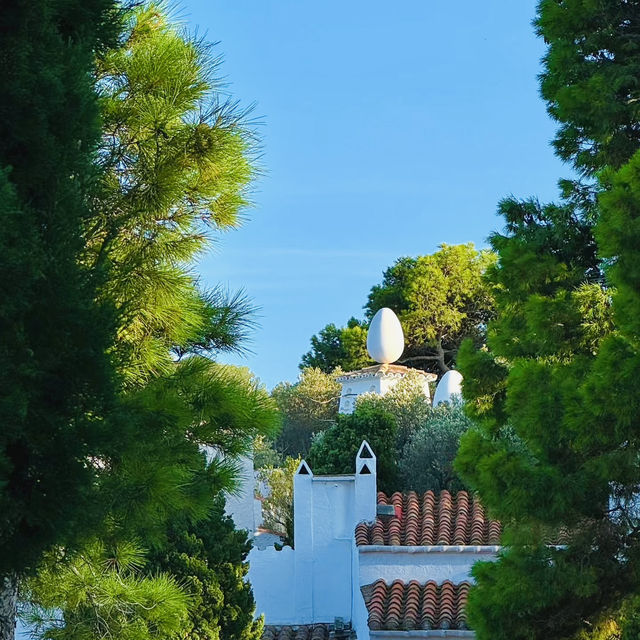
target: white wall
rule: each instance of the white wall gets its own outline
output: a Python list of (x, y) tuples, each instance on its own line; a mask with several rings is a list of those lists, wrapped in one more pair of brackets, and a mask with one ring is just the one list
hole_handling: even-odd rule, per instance
[(238, 489), (235, 493), (226, 496), (226, 503), (225, 512), (233, 518), (236, 528), (247, 530), (250, 534), (254, 533), (256, 526), (255, 518), (254, 487), (255, 483), (253, 461), (252, 457), (248, 456), (242, 456), (237, 458), (237, 463), (239, 468)]
[(383, 396), (387, 389), (383, 392), (381, 389), (382, 378), (373, 375), (362, 378), (349, 378), (342, 382), (342, 388), (339, 409), (339, 413), (348, 414), (353, 413), (357, 397), (365, 393), (375, 393)]
[(250, 552), (248, 580), (252, 583), (257, 606), (257, 615), (264, 613), (267, 624), (303, 624), (332, 621), (338, 616), (348, 621), (352, 620), (354, 585), (357, 590), (357, 567), (354, 534), (356, 524), (363, 519), (374, 520), (376, 511), (376, 459), (368, 445), (363, 443), (354, 462), (355, 475), (315, 476), (305, 462), (301, 463), (294, 477), (294, 551), (287, 547), (280, 552), (270, 549), (260, 550), (255, 548)]
[(359, 547), (359, 573), (358, 580), (360, 586), (370, 584), (381, 578), (389, 584), (397, 579), (407, 582), (414, 580), (424, 583), (431, 579), (441, 584), (445, 579), (457, 583), (470, 580), (470, 569), (476, 561), (495, 561), (498, 547), (441, 547)]
[[(391, 374), (379, 373), (377, 374), (369, 374), (363, 377), (345, 378), (338, 378), (342, 386), (339, 408), (339, 413), (349, 414), (354, 411), (357, 397), (366, 393), (374, 393), (380, 395), (384, 395), (394, 388), (403, 377), (397, 374)], [(428, 400), (430, 398), (429, 379), (424, 375), (423, 391)]]
[(296, 607), (294, 587), (295, 577), (295, 561), (294, 550), (289, 547), (284, 547), (281, 551), (277, 551), (273, 546), (262, 550), (253, 547), (248, 557), (249, 569), (247, 578), (252, 586), (257, 606), (257, 616), (265, 612), (267, 624), (294, 624), (300, 622), (296, 615)]

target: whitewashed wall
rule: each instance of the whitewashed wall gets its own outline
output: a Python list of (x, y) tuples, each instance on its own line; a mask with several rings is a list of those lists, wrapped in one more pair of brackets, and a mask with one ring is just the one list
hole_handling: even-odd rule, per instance
[(471, 568), (476, 561), (494, 561), (499, 548), (494, 546), (483, 546), (473, 547), (469, 546), (397, 547), (359, 547), (359, 574), (358, 579), (360, 587), (382, 579), (389, 584), (398, 579), (406, 582), (416, 580), (423, 584), (429, 580), (434, 580), (439, 583), (448, 580), (457, 583), (470, 580)]
[[(405, 582), (416, 580), (424, 584), (428, 580), (461, 582), (470, 579), (470, 569), (477, 560), (495, 560), (498, 546), (437, 546), (429, 547), (355, 546), (354, 528), (358, 522), (376, 520), (376, 458), (364, 442), (355, 460), (355, 474), (342, 476), (314, 476), (306, 462), (302, 462), (294, 478), (295, 551), (286, 546), (280, 553), (272, 547), (264, 550), (254, 548), (249, 555), (249, 579), (252, 584), (257, 605), (257, 615), (264, 613), (267, 624), (303, 624), (332, 621), (338, 616), (351, 621), (359, 640), (387, 640), (386, 632), (369, 632), (368, 615), (360, 587), (382, 579), (389, 583), (399, 579)], [(468, 631), (434, 631), (402, 632), (407, 637), (460, 638), (472, 636)]]
[(239, 487), (237, 491), (226, 496), (226, 503), (225, 512), (233, 518), (235, 525), (237, 529), (245, 529), (252, 535), (255, 531), (256, 527), (255, 516), (254, 489), (255, 483), (253, 461), (252, 457), (248, 456), (242, 456), (237, 459), (239, 471), (238, 483)]
[(348, 378), (341, 382), (342, 386), (339, 408), (339, 412), (345, 414), (353, 413), (357, 397), (366, 393), (374, 393), (380, 395), (384, 395), (389, 388), (386, 384), (384, 392), (382, 391), (381, 378), (372, 375), (364, 378)]
[(376, 503), (376, 458), (364, 442), (355, 461), (356, 473), (352, 475), (315, 477), (304, 461), (294, 477), (294, 551), (287, 547), (279, 553), (272, 548), (264, 550), (254, 548), (249, 555), (249, 580), (252, 584), (257, 606), (257, 615), (264, 613), (268, 624), (302, 624), (316, 622), (332, 622), (337, 616), (349, 621), (352, 617), (353, 584), (358, 582), (354, 570), (354, 530), (358, 521), (375, 519)]
[[(362, 377), (344, 377), (338, 378), (342, 386), (339, 408), (339, 413), (349, 414), (354, 411), (357, 398), (362, 395), (368, 393), (373, 393), (379, 395), (384, 395), (394, 388), (403, 377), (397, 374), (389, 374), (379, 373), (366, 375)], [(423, 391), (428, 400), (430, 397), (429, 380), (425, 375), (423, 385)]]
[(262, 550), (253, 548), (248, 556), (249, 568), (248, 579), (252, 586), (257, 606), (257, 615), (264, 613), (268, 624), (297, 624), (295, 593), (293, 586), (295, 582), (295, 561), (294, 550), (289, 547), (284, 547), (281, 551), (277, 551), (273, 546)]

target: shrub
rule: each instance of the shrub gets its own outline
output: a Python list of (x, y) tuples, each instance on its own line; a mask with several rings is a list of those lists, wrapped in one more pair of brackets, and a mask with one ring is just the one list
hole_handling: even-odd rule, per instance
[(336, 424), (314, 438), (308, 459), (315, 474), (349, 474), (354, 473), (356, 455), (363, 440), (367, 440), (377, 458), (377, 468), (378, 488), (386, 491), (395, 489), (397, 471), (396, 464), (396, 421), (393, 415), (378, 403), (367, 398), (363, 398), (358, 401), (354, 414), (339, 414)]
[(403, 449), (398, 466), (399, 475), (402, 490), (414, 490), (420, 492), (428, 490), (439, 491), (446, 489), (453, 492), (465, 488), (453, 467), (461, 436), (472, 426), (472, 422), (466, 417), (460, 404), (445, 403), (431, 409), (423, 425), (412, 436)]

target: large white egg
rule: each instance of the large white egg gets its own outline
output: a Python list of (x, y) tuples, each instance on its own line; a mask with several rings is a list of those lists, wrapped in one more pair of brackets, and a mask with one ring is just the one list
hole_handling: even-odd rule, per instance
[(379, 363), (390, 363), (394, 362), (400, 358), (404, 349), (404, 337), (402, 327), (399, 320), (394, 312), (390, 309), (385, 307), (379, 310), (374, 316), (369, 326), (367, 338), (367, 350), (372, 359)]
[(434, 393), (433, 405), (434, 407), (443, 402), (451, 402), (456, 396), (461, 400), (462, 394), (462, 385), (463, 377), (458, 370), (450, 370), (445, 373), (439, 382)]

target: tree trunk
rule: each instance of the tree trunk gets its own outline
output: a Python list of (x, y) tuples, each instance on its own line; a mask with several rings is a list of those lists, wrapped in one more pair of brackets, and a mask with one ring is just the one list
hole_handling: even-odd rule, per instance
[(442, 375), (451, 369), (446, 365), (445, 358), (445, 352), (442, 346), (441, 341), (439, 341), (436, 347), (437, 355), (437, 361)]
[(15, 636), (18, 590), (18, 577), (14, 574), (0, 578), (0, 640), (14, 640)]

